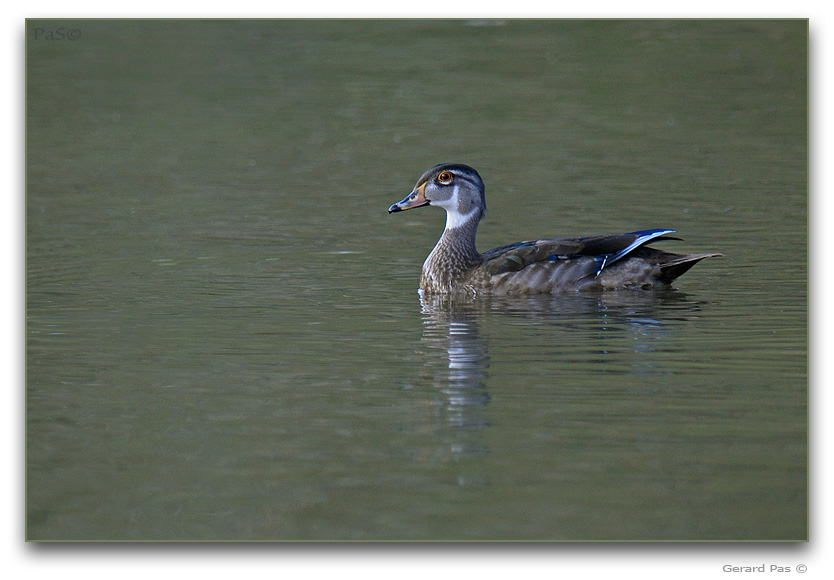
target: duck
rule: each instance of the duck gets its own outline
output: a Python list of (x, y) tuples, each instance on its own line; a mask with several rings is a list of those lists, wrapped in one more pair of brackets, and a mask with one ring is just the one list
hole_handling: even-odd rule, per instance
[(651, 229), (619, 234), (540, 239), (509, 244), (480, 253), (475, 246), (478, 224), (486, 215), (485, 185), (479, 173), (469, 165), (445, 162), (423, 172), (408, 196), (388, 208), (389, 214), (426, 206), (435, 206), (446, 210), (446, 225), (441, 237), (423, 264), (419, 289), (420, 295), (496, 295), (557, 294), (595, 290), (648, 289), (666, 287), (702, 259), (723, 256), (719, 253), (676, 254), (649, 247), (649, 243), (682, 239), (670, 235), (677, 232), (671, 229)]

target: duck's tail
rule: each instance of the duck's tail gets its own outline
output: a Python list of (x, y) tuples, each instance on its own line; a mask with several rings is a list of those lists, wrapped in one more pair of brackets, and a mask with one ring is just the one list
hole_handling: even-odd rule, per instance
[(695, 254), (681, 255), (669, 254), (670, 259), (659, 264), (659, 270), (658, 279), (662, 282), (668, 284), (685, 273), (696, 264), (703, 259), (715, 257), (723, 257), (722, 253), (706, 253), (702, 254)]

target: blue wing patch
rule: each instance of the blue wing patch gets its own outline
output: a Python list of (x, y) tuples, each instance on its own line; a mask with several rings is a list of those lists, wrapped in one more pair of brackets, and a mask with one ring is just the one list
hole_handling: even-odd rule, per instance
[(614, 263), (629, 254), (629, 253), (656, 238), (675, 232), (675, 230), (667, 229), (651, 229), (628, 233), (627, 235), (633, 235), (637, 237), (633, 242), (624, 248), (614, 253), (597, 257), (598, 263), (598, 267), (594, 276), (598, 276), (606, 266)]

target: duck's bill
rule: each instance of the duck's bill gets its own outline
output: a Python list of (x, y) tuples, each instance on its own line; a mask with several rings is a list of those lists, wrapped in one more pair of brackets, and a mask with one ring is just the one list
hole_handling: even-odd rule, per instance
[(399, 202), (392, 205), (388, 208), (389, 213), (393, 213), (427, 205), (431, 202), (425, 197), (425, 183), (419, 187), (414, 189), (408, 196)]

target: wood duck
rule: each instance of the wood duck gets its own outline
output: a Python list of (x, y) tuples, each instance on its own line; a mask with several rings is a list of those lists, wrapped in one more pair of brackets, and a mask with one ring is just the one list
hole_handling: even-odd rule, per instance
[(648, 242), (681, 239), (670, 236), (675, 231), (670, 229), (653, 229), (622, 234), (567, 238), (555, 238), (521, 242), (492, 249), (482, 254), (477, 251), (475, 242), (478, 223), (486, 214), (485, 189), (482, 178), (473, 168), (462, 164), (440, 164), (426, 171), (418, 180), (412, 192), (401, 201), (390, 206), (389, 214), (431, 204), (443, 208), (448, 216), (444, 232), (423, 265), (420, 286), (421, 293), (432, 294), (505, 295), (547, 293), (554, 294), (587, 290), (609, 290), (666, 286), (704, 258), (722, 256), (716, 253), (690, 254), (675, 254), (647, 247)]

